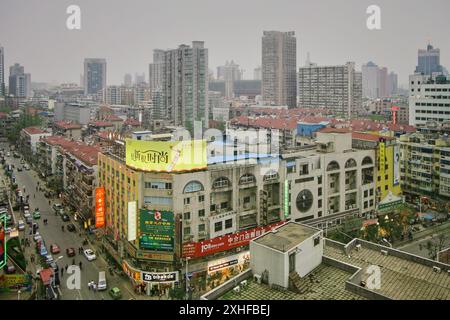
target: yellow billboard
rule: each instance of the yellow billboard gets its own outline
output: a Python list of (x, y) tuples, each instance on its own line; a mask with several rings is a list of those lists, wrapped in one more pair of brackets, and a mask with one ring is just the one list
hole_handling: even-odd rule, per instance
[(178, 172), (202, 169), (207, 168), (206, 144), (206, 140), (170, 141), (147, 141), (126, 139), (126, 165), (132, 168), (145, 171), (168, 172)]

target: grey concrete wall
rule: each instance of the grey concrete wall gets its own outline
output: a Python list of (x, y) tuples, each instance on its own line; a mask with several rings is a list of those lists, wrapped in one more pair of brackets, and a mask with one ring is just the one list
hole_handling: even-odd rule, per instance
[(252, 272), (250, 268), (237, 276), (233, 278), (214, 289), (208, 292), (200, 297), (200, 300), (214, 300), (225, 294), (227, 292), (231, 290), (238, 285), (239, 285), (240, 282), (249, 278), (252, 276)]

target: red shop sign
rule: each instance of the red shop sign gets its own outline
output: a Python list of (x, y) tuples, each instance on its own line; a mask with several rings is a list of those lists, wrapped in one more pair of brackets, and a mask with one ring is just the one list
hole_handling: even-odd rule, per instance
[(271, 230), (285, 223), (285, 221), (280, 221), (280, 222), (265, 226), (259, 227), (228, 235), (198, 242), (192, 242), (183, 244), (183, 251), (182, 256), (185, 258), (196, 258), (201, 257), (219, 252), (228, 250), (249, 244), (250, 241)]

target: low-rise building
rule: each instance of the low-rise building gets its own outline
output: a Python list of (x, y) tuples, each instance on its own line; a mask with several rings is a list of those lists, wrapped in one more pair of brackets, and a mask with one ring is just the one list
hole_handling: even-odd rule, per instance
[(72, 121), (56, 121), (53, 125), (53, 134), (63, 136), (69, 139), (74, 140), (80, 140), (82, 135), (82, 126), (79, 124)]
[(37, 150), (36, 146), (40, 139), (53, 135), (51, 133), (43, 130), (37, 127), (29, 127), (21, 130), (19, 140), (19, 148), (24, 158), (28, 161), (34, 163), (36, 160), (35, 155)]

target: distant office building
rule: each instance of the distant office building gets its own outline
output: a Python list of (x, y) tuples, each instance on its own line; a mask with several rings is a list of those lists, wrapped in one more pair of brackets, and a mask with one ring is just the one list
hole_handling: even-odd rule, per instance
[(253, 76), (253, 80), (262, 80), (262, 70), (260, 65), (259, 67), (255, 68), (254, 71)]
[(309, 108), (325, 108), (338, 115), (351, 117), (352, 113), (359, 112), (362, 108), (362, 77), (361, 72), (355, 71), (355, 63), (349, 62), (344, 65), (332, 66), (321, 66), (311, 65), (307, 67), (299, 68), (298, 79), (299, 106)]
[(397, 93), (398, 89), (398, 83), (397, 76), (394, 72), (388, 73), (388, 69), (385, 67), (380, 67), (372, 62), (368, 62), (362, 66), (362, 84), (363, 96), (364, 98), (373, 99), (384, 98), (389, 97), (393, 94)]
[(151, 100), (151, 92), (149, 87), (145, 83), (141, 83), (141, 84), (135, 86), (134, 89), (134, 101), (135, 105), (141, 105), (145, 103), (143, 102), (147, 102)]
[(262, 95), (264, 103), (268, 105), (286, 105), (290, 108), (294, 108), (297, 106), (296, 101), (297, 92), (296, 65), (296, 39), (294, 31), (287, 32), (271, 31), (264, 31), (262, 39)]
[(388, 76), (388, 92), (390, 95), (394, 95), (398, 93), (398, 76), (396, 73), (392, 72), (390, 72)]
[(217, 121), (228, 121), (229, 119), (229, 111), (230, 107), (228, 103), (224, 101), (224, 98), (220, 92), (209, 91), (209, 101), (210, 119)]
[(225, 81), (225, 98), (229, 99), (234, 97), (233, 96), (233, 90), (234, 92), (233, 85), (235, 80), (241, 80), (242, 78), (242, 71), (239, 67), (239, 65), (235, 64), (233, 60), (231, 62), (227, 61), (226, 60), (226, 65), (217, 67), (217, 80), (221, 80)]
[(9, 84), (9, 94), (16, 97), (25, 98), (31, 98), (31, 75), (28, 73), (24, 73), (24, 67), (17, 63), (10, 67)]
[(450, 78), (441, 75), (439, 76), (433, 76), (417, 74), (409, 76), (410, 84), (409, 107), (409, 125), (422, 126), (426, 125), (427, 121), (434, 121), (438, 123), (450, 120)]
[(422, 49), (418, 49), (418, 64), (416, 68), (415, 73), (420, 73), (426, 75), (431, 75), (436, 72), (443, 72), (443, 68), (440, 64), (440, 49), (434, 49), (432, 45), (429, 43), (426, 50)]
[(4, 77), (4, 49), (1, 45), (0, 47), (0, 96), (5, 96), (6, 94), (5, 82)]
[(118, 105), (122, 103), (122, 94), (121, 96), (122, 91), (122, 87), (120, 86), (108, 86), (106, 90), (107, 90), (106, 95), (106, 103), (112, 105)]
[(145, 73), (139, 74), (140, 73), (136, 73), (135, 76), (135, 86), (140, 85), (145, 83)]
[(124, 80), (124, 86), (129, 87), (133, 86), (132, 85), (132, 75), (127, 73), (126, 75), (125, 73)]
[(106, 59), (100, 59), (86, 58), (84, 61), (84, 75), (85, 95), (94, 95), (106, 88)]
[(208, 119), (209, 115), (208, 108), (208, 49), (204, 48), (204, 41), (193, 41), (192, 47), (185, 45), (181, 45), (176, 49), (166, 51), (165, 53), (163, 85), (164, 107), (167, 113), (167, 119), (171, 120), (174, 125), (180, 125), (186, 127), (188, 130), (193, 131), (194, 121), (202, 121), (204, 127), (208, 127)]
[(149, 63), (149, 82), (150, 90), (158, 90), (162, 89), (163, 81), (163, 71), (165, 51), (160, 49), (155, 49), (153, 52), (153, 63)]
[[(256, 96), (261, 95), (261, 80), (236, 80), (233, 84), (233, 93), (234, 97), (238, 97), (245, 96), (251, 99), (255, 99)], [(211, 91), (220, 92), (222, 96), (225, 96), (226, 89), (225, 88), (225, 81), (221, 80), (214, 80), (209, 82), (209, 90)]]
[(68, 103), (59, 102), (55, 103), (54, 116), (54, 121), (69, 121), (81, 124), (82, 125), (86, 125), (89, 123), (91, 116), (91, 108), (87, 105), (80, 104), (76, 103)]

